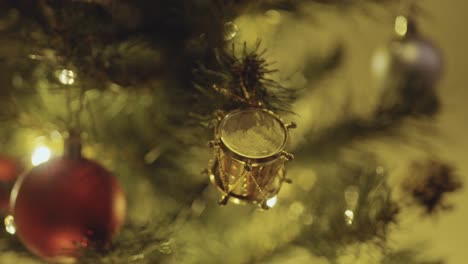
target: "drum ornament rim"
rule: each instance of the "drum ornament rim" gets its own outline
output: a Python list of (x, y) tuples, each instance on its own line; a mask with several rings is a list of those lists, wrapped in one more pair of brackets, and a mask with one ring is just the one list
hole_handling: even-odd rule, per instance
[[(251, 107), (251, 108), (233, 110), (227, 114), (221, 119), (216, 128), (215, 135), (219, 143), (219, 147), (230, 156), (241, 161), (246, 162), (254, 161), (260, 163), (264, 163), (270, 161), (275, 160), (281, 157), (283, 152), (286, 148), (288, 144), (289, 140), (289, 131), (287, 126), (283, 120), (280, 117), (270, 110), (262, 108)], [(247, 112), (250, 111), (260, 111), (266, 113), (279, 123), (284, 133), (284, 137), (283, 141), (281, 145), (276, 152), (267, 155), (261, 156), (255, 156), (255, 157), (240, 153), (230, 148), (223, 139), (222, 134), (222, 127), (229, 118), (241, 112)]]

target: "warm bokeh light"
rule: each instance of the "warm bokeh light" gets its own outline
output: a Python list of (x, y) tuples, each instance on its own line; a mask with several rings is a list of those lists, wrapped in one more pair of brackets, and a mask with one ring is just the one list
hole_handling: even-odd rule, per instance
[(353, 223), (354, 217), (354, 213), (353, 211), (348, 209), (344, 212), (346, 224), (348, 225), (352, 225)]
[(386, 49), (381, 48), (376, 50), (372, 57), (371, 64), (371, 70), (376, 79), (380, 80), (384, 78), (388, 72), (389, 67), (391, 59), (390, 55)]
[(398, 16), (395, 20), (395, 31), (398, 36), (403, 37), (407, 34), (408, 26), (408, 21), (406, 17), (402, 16)]
[(4, 221), (5, 229), (9, 234), (14, 235), (16, 232), (16, 227), (14, 221), (14, 217), (11, 215), (9, 215), (5, 217)]
[(277, 196), (275, 196), (271, 198), (266, 201), (266, 205), (270, 208), (274, 207), (276, 205), (277, 201)]
[(235, 204), (238, 204), (236, 205), (242, 204), (242, 201), (240, 199), (236, 198), (231, 198), (230, 201)]
[(62, 70), (61, 70), (58, 77), (60, 82), (65, 85), (72, 85), (75, 81), (76, 76), (74, 72), (70, 70), (64, 69)]
[(50, 149), (44, 146), (38, 146), (34, 151), (31, 160), (32, 165), (36, 166), (49, 160), (51, 156), (51, 152)]
[(290, 206), (288, 212), (288, 217), (291, 219), (297, 219), (304, 213), (305, 209), (304, 205), (302, 203), (298, 202), (293, 202)]

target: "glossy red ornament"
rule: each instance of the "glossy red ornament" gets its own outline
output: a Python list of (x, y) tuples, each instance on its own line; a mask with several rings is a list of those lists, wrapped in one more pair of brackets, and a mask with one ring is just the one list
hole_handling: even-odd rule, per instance
[(78, 255), (78, 248), (92, 246), (98, 249), (107, 246), (124, 222), (126, 206), (124, 195), (115, 177), (107, 170), (95, 162), (84, 158), (71, 158), (67, 156), (49, 161), (34, 168), (20, 179), (12, 192), (13, 210), (18, 237), (31, 252), (48, 260), (55, 261), (75, 259)]
[(4, 156), (0, 156), (0, 216), (5, 216), (9, 212), (10, 196), (10, 192), (13, 186), (15, 181), (22, 171), (22, 167), (20, 163), (14, 159), (9, 157)]

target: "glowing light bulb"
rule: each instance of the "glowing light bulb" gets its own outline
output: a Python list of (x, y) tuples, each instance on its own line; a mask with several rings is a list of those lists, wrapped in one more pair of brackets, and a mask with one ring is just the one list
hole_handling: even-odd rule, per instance
[(395, 31), (400, 37), (404, 37), (407, 33), (408, 29), (408, 21), (406, 17), (402, 16), (397, 16), (395, 20)]
[(51, 156), (51, 152), (50, 149), (44, 146), (39, 146), (41, 147), (37, 147), (34, 151), (31, 159), (31, 163), (35, 166), (36, 166), (49, 160)]
[(277, 196), (275, 196), (271, 198), (266, 201), (266, 205), (270, 208), (274, 207), (276, 205), (277, 201)]
[(353, 211), (348, 209), (344, 212), (346, 224), (348, 225), (352, 225), (353, 223), (354, 217), (354, 213)]
[(70, 70), (64, 69), (62, 70), (61, 70), (58, 77), (60, 82), (65, 85), (71, 85), (74, 83), (76, 76), (74, 72)]
[(14, 235), (16, 232), (16, 228), (14, 220), (14, 217), (11, 215), (9, 215), (4, 218), (5, 229), (9, 234)]

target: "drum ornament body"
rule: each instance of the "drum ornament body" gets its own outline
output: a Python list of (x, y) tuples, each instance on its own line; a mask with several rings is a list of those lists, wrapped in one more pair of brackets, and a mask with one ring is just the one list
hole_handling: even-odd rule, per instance
[(222, 117), (215, 129), (215, 140), (211, 141), (209, 145), (214, 148), (214, 158), (210, 162), (208, 171), (211, 181), (222, 194), (220, 204), (225, 204), (229, 201), (239, 204), (244, 203), (258, 204), (262, 209), (268, 209), (273, 206), (272, 200), (276, 200), (277, 195), (281, 188), (283, 182), (290, 182), (286, 179), (285, 162), (294, 159), (292, 155), (285, 151), (288, 143), (290, 128), (295, 128), (295, 124), (286, 124), (272, 112), (266, 109), (258, 108), (237, 109)]

